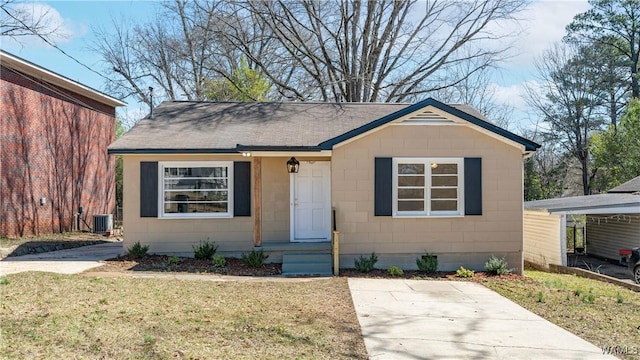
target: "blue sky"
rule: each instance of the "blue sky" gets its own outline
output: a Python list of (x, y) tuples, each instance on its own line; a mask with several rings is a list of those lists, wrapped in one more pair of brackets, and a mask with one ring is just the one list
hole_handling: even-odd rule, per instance
[[(561, 39), (564, 34), (564, 28), (571, 20), (575, 14), (586, 11), (589, 7), (585, 0), (547, 0), (532, 2), (525, 11), (520, 14), (521, 23), (510, 30), (521, 32), (515, 43), (513, 57), (504, 63), (494, 77), (492, 86), (497, 101), (508, 104), (516, 108), (514, 123), (524, 126), (532, 120), (522, 96), (525, 84), (535, 84), (534, 58), (541, 55), (544, 50)], [(153, 14), (158, 3), (153, 1), (127, 1), (60, 1), (22, 2), (19, 6), (25, 6), (34, 11), (47, 11), (52, 23), (58, 25), (65, 37), (57, 40), (58, 46), (85, 65), (99, 72), (103, 69), (99, 56), (89, 50), (91, 43), (96, 41), (91, 28), (111, 26), (112, 19), (143, 19)], [(99, 90), (104, 88), (105, 79), (70, 59), (55, 49), (34, 38), (22, 38), (19, 43), (10, 39), (1, 38), (0, 45), (3, 49), (34, 63)], [(131, 101), (128, 106), (119, 112), (125, 116), (136, 117), (147, 111), (143, 106)]]

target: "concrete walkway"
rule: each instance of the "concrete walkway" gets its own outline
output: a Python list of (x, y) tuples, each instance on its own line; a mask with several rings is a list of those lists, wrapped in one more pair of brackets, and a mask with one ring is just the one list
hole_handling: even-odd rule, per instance
[(479, 284), (467, 282), (373, 279), (349, 278), (349, 286), (370, 359), (617, 359), (611, 356), (603, 356), (600, 348), (549, 322)]
[(81, 247), (44, 253), (4, 258), (0, 262), (0, 276), (15, 273), (30, 271), (37, 271), (52, 272), (66, 274), (74, 274), (103, 265), (101, 261), (118, 256), (123, 253), (122, 242), (113, 242), (101, 244)]

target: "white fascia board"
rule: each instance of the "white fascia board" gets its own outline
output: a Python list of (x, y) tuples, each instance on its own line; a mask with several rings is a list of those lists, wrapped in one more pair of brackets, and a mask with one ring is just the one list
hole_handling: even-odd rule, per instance
[(581, 215), (598, 214), (618, 214), (627, 213), (640, 214), (640, 206), (616, 206), (618, 207), (602, 208), (588, 208), (582, 209), (566, 210), (550, 211), (551, 214), (577, 214)]
[(319, 151), (290, 151), (292, 152), (284, 151), (245, 151), (245, 153), (249, 153), (251, 157), (301, 157), (331, 157), (333, 151), (329, 150), (323, 150)]

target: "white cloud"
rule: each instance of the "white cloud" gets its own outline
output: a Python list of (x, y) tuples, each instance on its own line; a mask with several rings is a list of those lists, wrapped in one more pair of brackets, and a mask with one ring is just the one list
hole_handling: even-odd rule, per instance
[(514, 49), (517, 55), (508, 61), (507, 67), (512, 67), (529, 68), (533, 66), (533, 59), (537, 56), (541, 56), (544, 50), (548, 48), (555, 42), (561, 41), (566, 34), (565, 28), (572, 20), (575, 15), (587, 11), (590, 7), (586, 0), (553, 0), (551, 1), (539, 1), (531, 3), (519, 16), (521, 18), (520, 25), (522, 32), (517, 41)]
[[(22, 2), (11, 6), (16, 13), (22, 14), (23, 19), (30, 20), (34, 23), (38, 21), (42, 33), (48, 34), (53, 43), (58, 44), (70, 41), (76, 33), (73, 29), (72, 23), (69, 19), (64, 19), (58, 11), (53, 7), (45, 3), (33, 2), (32, 3)], [(45, 42), (35, 35), (29, 35), (12, 38), (13, 37), (3, 38), (3, 42), (7, 41), (10, 45), (31, 46), (46, 46)]]

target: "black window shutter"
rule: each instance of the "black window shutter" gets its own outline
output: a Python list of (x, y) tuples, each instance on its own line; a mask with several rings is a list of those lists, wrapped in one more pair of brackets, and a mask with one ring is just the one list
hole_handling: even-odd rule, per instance
[(375, 190), (374, 199), (374, 216), (392, 216), (392, 158), (375, 158), (375, 169), (374, 192)]
[(251, 216), (251, 162), (234, 162), (234, 216)]
[(158, 217), (158, 212), (158, 162), (140, 162), (140, 217)]
[(481, 158), (464, 158), (464, 171), (465, 177), (464, 181), (465, 211), (465, 215), (482, 215), (482, 165)]

